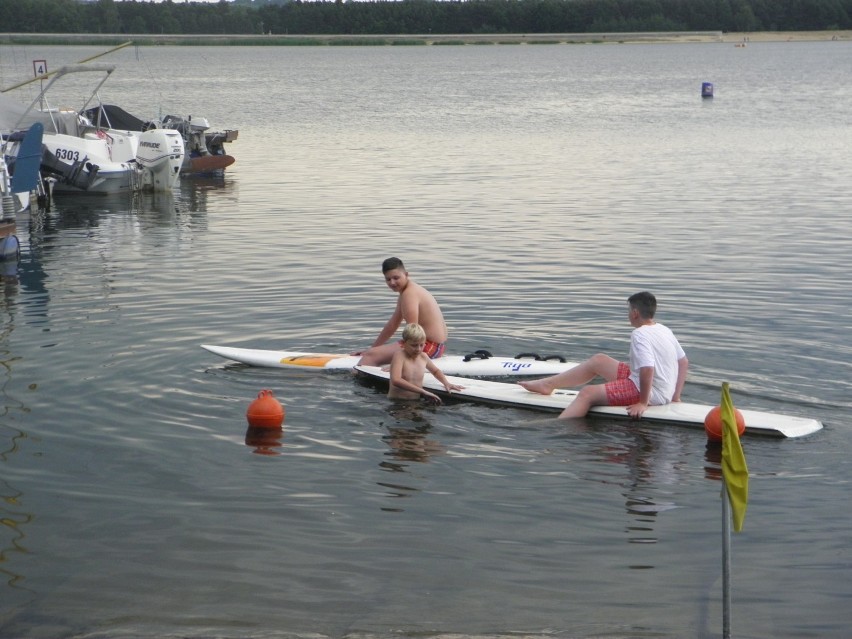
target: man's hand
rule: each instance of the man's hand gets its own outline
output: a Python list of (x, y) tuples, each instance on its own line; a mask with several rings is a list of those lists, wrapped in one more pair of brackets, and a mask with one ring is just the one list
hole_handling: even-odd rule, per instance
[(630, 417), (634, 419), (639, 419), (648, 407), (649, 406), (645, 403), (640, 402), (632, 405), (627, 406), (627, 412)]

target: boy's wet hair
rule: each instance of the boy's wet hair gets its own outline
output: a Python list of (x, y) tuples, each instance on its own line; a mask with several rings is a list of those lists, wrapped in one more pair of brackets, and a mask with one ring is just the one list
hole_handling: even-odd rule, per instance
[(396, 257), (391, 257), (384, 260), (382, 264), (382, 273), (386, 273), (389, 271), (397, 269), (405, 271), (405, 268), (402, 260)]
[(644, 319), (653, 319), (656, 311), (657, 303), (655, 296), (652, 293), (645, 291), (631, 295), (628, 299), (628, 302), (631, 307), (639, 312), (639, 315)]
[(411, 323), (412, 324), (407, 324), (402, 333), (402, 338), (404, 342), (425, 342), (426, 338), (425, 330), (419, 324)]

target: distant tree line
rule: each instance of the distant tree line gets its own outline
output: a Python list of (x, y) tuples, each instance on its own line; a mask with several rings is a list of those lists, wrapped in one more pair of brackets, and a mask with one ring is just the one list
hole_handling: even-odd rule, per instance
[(164, 1), (160, 2), (100, 0), (85, 2), (78, 0), (0, 0), (0, 31), (16, 33), (98, 34), (188, 34), (363, 35), (389, 34), (580, 33), (658, 31), (792, 31), (852, 29), (852, 0), (460, 0), (441, 1), (431, 0), (302, 2), (298, 0), (276, 5), (274, 0), (242, 0), (213, 3)]

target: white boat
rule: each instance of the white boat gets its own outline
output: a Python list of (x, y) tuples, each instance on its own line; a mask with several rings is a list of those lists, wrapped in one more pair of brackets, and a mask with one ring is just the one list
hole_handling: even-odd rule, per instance
[[(116, 68), (112, 65), (69, 65), (59, 69), (47, 83), (28, 107), (24, 108), (5, 97), (0, 109), (5, 112), (5, 121), (0, 123), (4, 129), (21, 130), (38, 121), (44, 125), (42, 169), (43, 177), (55, 177), (54, 192), (82, 192), (94, 194), (112, 194), (142, 190), (169, 191), (177, 186), (184, 157), (184, 144), (180, 135), (176, 130), (159, 128), (141, 132), (98, 128), (82, 113), (98, 96), (98, 91)], [(79, 112), (69, 108), (53, 107), (50, 102), (55, 85), (66, 77), (95, 72), (102, 76)], [(17, 120), (8, 128), (9, 114), (18, 114)]]
[(185, 151), (184, 160), (181, 170), (182, 174), (220, 172), (235, 162), (235, 158), (224, 151), (224, 144), (235, 141), (239, 135), (237, 130), (212, 131), (208, 119), (201, 117), (168, 115), (160, 120), (145, 121), (116, 105), (104, 104), (86, 110), (85, 114), (98, 128), (128, 130), (141, 132), (154, 128), (174, 129), (180, 133), (184, 143)]

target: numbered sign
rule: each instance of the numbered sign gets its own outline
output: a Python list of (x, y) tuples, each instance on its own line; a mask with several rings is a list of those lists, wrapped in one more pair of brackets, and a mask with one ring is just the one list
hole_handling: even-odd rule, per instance
[(44, 75), (48, 72), (47, 67), (46, 60), (34, 60), (33, 63), (34, 72), (34, 76), (37, 77)]

